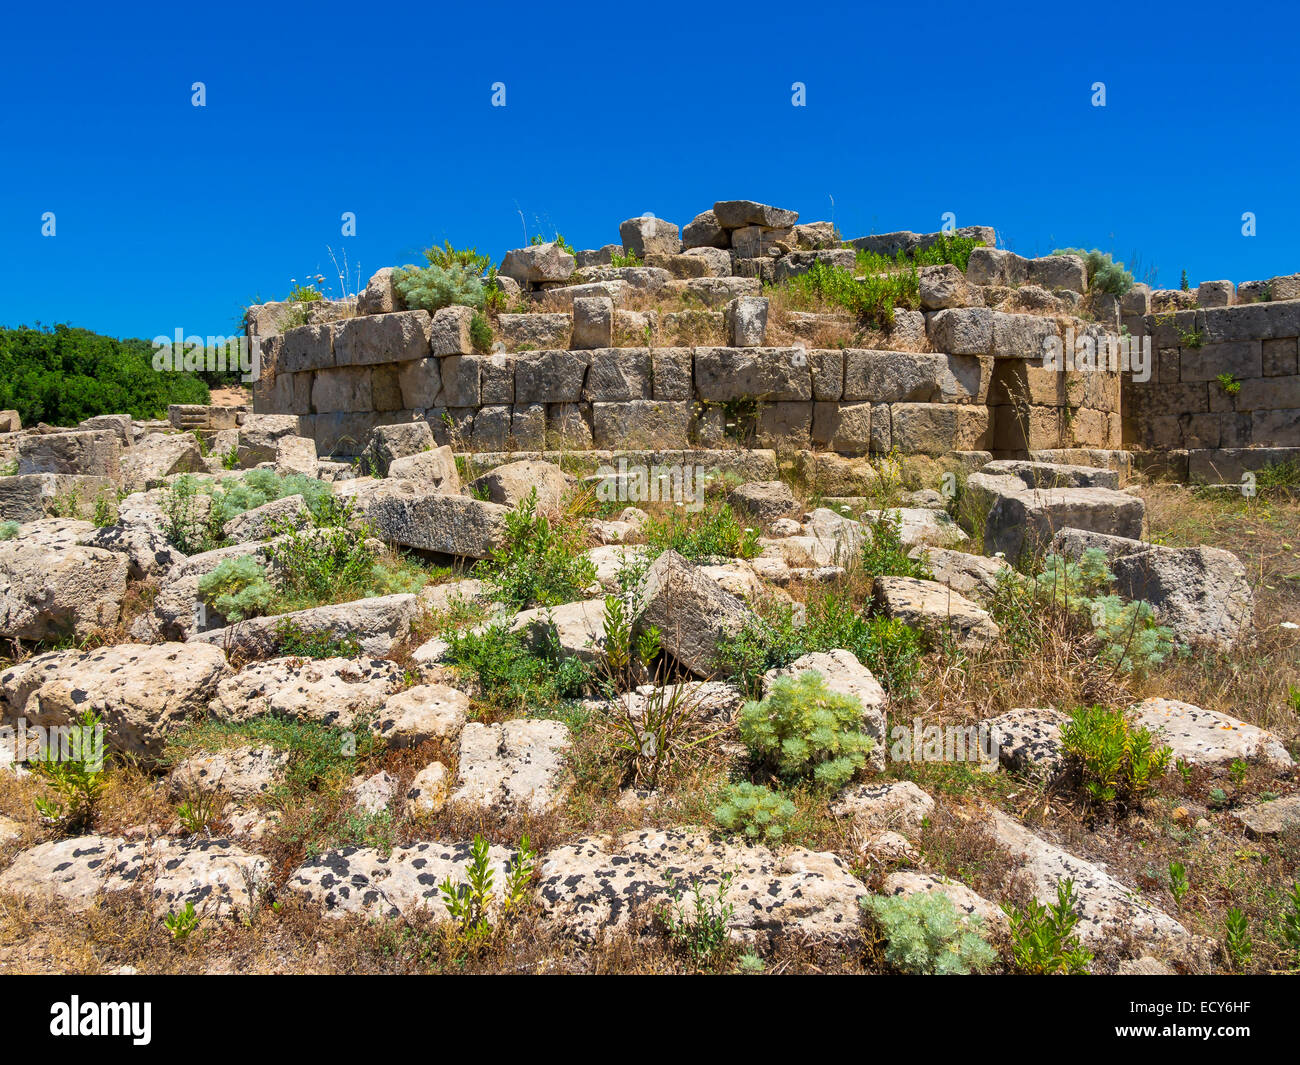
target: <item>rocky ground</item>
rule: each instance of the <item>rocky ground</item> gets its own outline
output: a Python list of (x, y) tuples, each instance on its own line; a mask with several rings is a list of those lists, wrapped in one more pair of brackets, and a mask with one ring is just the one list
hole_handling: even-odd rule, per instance
[[(471, 469), (416, 424), (377, 429), (357, 467), (320, 460), (286, 417), (249, 415), (213, 440), (123, 418), (23, 439), (20, 456), (60, 456), (62, 482), (31, 486), (35, 502), (0, 542), (0, 633), (10, 651), (0, 682), (6, 726), (102, 722), (110, 755), (103, 773), (78, 784), (0, 749), (0, 967), (9, 972), (900, 971), (887, 931), (862, 900), (938, 892), (994, 949), (993, 971), (1030, 971), (1016, 927), (1072, 880), (1075, 935), (1092, 972), (1292, 971), (1300, 802), (1295, 763), (1300, 705), (1300, 504), (1285, 486), (1255, 497), (1131, 481), (1117, 470), (1009, 460), (968, 467), (814, 457), (789, 468), (768, 451), (711, 482), (703, 508), (605, 501), (591, 469), (530, 459)], [(870, 749), (833, 783), (788, 772), (756, 749), (743, 709), (812, 670), (851, 704)], [(1147, 786), (1099, 797), (1069, 740), (1072, 713), (1089, 705), (1118, 710), (1172, 753)], [(926, 728), (986, 725), (999, 739), (997, 762), (928, 755)], [(785, 806), (758, 822), (721, 813), (739, 785), (762, 785)], [(1085, 603), (1071, 598), (1067, 559), (1105, 563), (1104, 589)], [(463, 920), (446, 900), (489, 870), (493, 886)]]

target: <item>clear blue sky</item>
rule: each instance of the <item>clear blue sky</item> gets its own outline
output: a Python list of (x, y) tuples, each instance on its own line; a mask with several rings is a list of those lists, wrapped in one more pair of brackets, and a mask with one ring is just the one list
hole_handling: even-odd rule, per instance
[[(1099, 246), (1176, 286), (1184, 267), (1192, 279), (1247, 280), (1300, 270), (1297, 15), (1292, 5), (1030, 5), (994, 12), (988, 4), (843, 4), (522, 4), (500, 1), (449, 6), (413, 3), (314, 5), (181, 4), (146, 12), (45, 3), (6, 10), (0, 122), (0, 325), (65, 322), (120, 336), (230, 332), (244, 303), (285, 296), (291, 279), (334, 274), (327, 247), (370, 272), (417, 259), (421, 248), (444, 239), (500, 255), (540, 229), (587, 248), (616, 241), (618, 221), (648, 211), (682, 225), (717, 199), (752, 198), (799, 210), (805, 222), (833, 217), (846, 237), (899, 229), (935, 231), (948, 210), (963, 224), (992, 224), (1013, 251), (1040, 255), (1059, 245)], [(1107, 107), (1091, 107), (1092, 82), (1106, 82)], [(342, 212), (356, 212), (357, 236), (340, 236)], [(507, 107), (490, 107), (492, 83), (505, 82)], [(190, 106), (193, 82), (206, 83), (207, 107)], [(794, 81), (806, 83), (807, 107), (790, 106)], [(1243, 211), (1256, 213), (1258, 235), (1241, 236)], [(55, 212), (56, 237), (41, 236), (41, 215)]]

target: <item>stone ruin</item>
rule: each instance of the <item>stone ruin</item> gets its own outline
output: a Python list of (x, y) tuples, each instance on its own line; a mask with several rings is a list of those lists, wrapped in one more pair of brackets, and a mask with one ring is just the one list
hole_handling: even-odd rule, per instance
[[(1138, 283), (1121, 299), (1088, 292), (1086, 268), (1074, 255), (1028, 259), (998, 248), (991, 227), (960, 228), (956, 234), (979, 241), (964, 275), (953, 265), (919, 267), (920, 310), (896, 309), (888, 329), (864, 334), (842, 316), (786, 311), (779, 329), (763, 285), (799, 276), (818, 262), (852, 270), (857, 250), (907, 256), (937, 241), (943, 234), (890, 233), (842, 241), (830, 222), (798, 223), (798, 213), (747, 201), (724, 201), (681, 228), (651, 215), (622, 222), (619, 244), (571, 253), (553, 242), (508, 251), (495, 278), (513, 305), (497, 319), (492, 351), (477, 350), (471, 336), (472, 309), (405, 310), (387, 269), (379, 271), (354, 305), (325, 302), (309, 306), (310, 323), (282, 330), (290, 303), (252, 307), (246, 329), (260, 345), (262, 373), (254, 388), (254, 412), (294, 416), (323, 456), (355, 458), (377, 426), (424, 420), (439, 443), (473, 453), (723, 449), (740, 444), (783, 451), (956, 456), (975, 466), (992, 458), (1029, 458), (1155, 468), (1183, 480), (1237, 480), (1242, 471), (1300, 454), (1299, 276), (1244, 283), (1206, 282), (1194, 292), (1156, 291)], [(1054, 364), (1043, 359), (1054, 339), (1068, 358)], [(1085, 341), (1097, 352), (1090, 362), (1069, 358)], [(613, 266), (614, 257), (628, 254), (645, 265)], [(816, 341), (839, 330), (834, 347)], [(1126, 344), (1144, 353), (1131, 364)]]

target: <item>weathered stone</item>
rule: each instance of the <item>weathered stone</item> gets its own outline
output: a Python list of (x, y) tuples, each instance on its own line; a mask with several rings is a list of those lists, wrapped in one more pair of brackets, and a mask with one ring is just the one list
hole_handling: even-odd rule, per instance
[(434, 814), (443, 809), (450, 795), (451, 783), (447, 768), (440, 762), (433, 762), (414, 776), (406, 794), (407, 810), (416, 814)]
[(705, 833), (682, 829), (648, 830), (623, 834), (612, 841), (590, 836), (550, 852), (542, 860), (537, 894), (548, 916), (578, 940), (590, 942), (605, 934), (643, 935), (652, 931), (658, 906), (670, 902), (672, 888), (687, 896), (697, 884), (707, 898), (717, 893), (722, 873), (732, 873), (727, 900), (734, 905), (727, 931), (732, 938), (767, 948), (795, 937), (802, 941), (831, 945), (851, 942), (859, 935), (859, 899), (869, 893), (836, 855), (797, 849), (780, 857), (762, 846), (743, 846), (714, 841)]
[(445, 445), (391, 460), (386, 473), (389, 478), (409, 480), (423, 488), (447, 494), (457, 494), (460, 489), (459, 473), (455, 463), (455, 457), (451, 447)]
[(984, 722), (992, 741), (997, 747), (1000, 761), (1007, 769), (1046, 779), (1054, 777), (1061, 767), (1063, 759), (1061, 731), (1070, 720), (1069, 716), (1051, 708), (1017, 708)]
[(1181, 701), (1151, 697), (1134, 707), (1134, 722), (1152, 731), (1157, 743), (1170, 747), (1174, 758), (1207, 767), (1214, 771), (1223, 771), (1235, 760), (1257, 760), (1281, 772), (1289, 771), (1295, 764), (1281, 740), (1272, 733), (1223, 713), (1207, 710)]
[(459, 786), (450, 801), (487, 809), (543, 813), (555, 809), (562, 800), (566, 789), (564, 779), (565, 756), (570, 743), (569, 730), (561, 721), (517, 719), (498, 725), (469, 723), (462, 729), (458, 767)]
[(511, 631), (521, 632), (529, 644), (539, 651), (549, 647), (557, 648), (562, 657), (577, 657), (598, 668), (606, 661), (603, 647), (605, 607), (604, 599), (593, 600), (532, 609), (519, 612), (510, 623)]
[(358, 297), (357, 312), (361, 315), (371, 315), (389, 313), (404, 309), (401, 298), (397, 293), (393, 284), (394, 267), (385, 267), (376, 272), (369, 280), (366, 287)]
[(606, 348), (592, 351), (582, 399), (592, 402), (619, 402), (650, 399), (652, 391), (652, 362), (650, 349), (634, 348)]
[(766, 401), (804, 401), (812, 399), (812, 381), (807, 353), (803, 348), (776, 349), (772, 348), (698, 348), (695, 353), (695, 385), (700, 399), (710, 402), (724, 402), (737, 399), (754, 399)]
[(275, 500), (243, 512), (227, 522), (222, 531), (225, 539), (236, 542), (258, 541), (286, 532), (288, 528), (300, 528), (309, 522), (310, 515), (303, 496), (296, 494)]
[(1077, 913), (1081, 917), (1075, 930), (1084, 944), (1097, 944), (1129, 936), (1141, 942), (1157, 943), (1178, 949), (1191, 946), (1189, 934), (1177, 921), (1140, 899), (1137, 892), (1118, 881), (1098, 865), (1073, 855), (1040, 838), (999, 810), (989, 809), (987, 817), (994, 839), (1010, 852), (1021, 876), (1027, 877), (1038, 900), (1047, 905), (1056, 904), (1058, 882), (1069, 877), (1074, 883)]
[[(475, 349), (472, 340), (471, 327), (475, 314), (474, 308), (461, 305), (454, 305), (438, 309), (432, 317), (429, 333), (431, 354), (436, 357), (474, 354)], [(422, 352), (416, 357), (424, 357)]]
[(74, 912), (86, 911), (103, 893), (140, 888), (157, 915), (184, 910), (189, 902), (201, 916), (211, 918), (247, 913), (252, 903), (248, 888), (269, 880), (270, 862), (220, 839), (129, 841), (117, 837), (89, 836), (44, 843), (20, 854), (0, 877), (0, 891), (60, 901)]
[(452, 744), (458, 741), (469, 711), (469, 701), (466, 695), (457, 689), (441, 684), (424, 684), (412, 687), (389, 697), (385, 702), (376, 722), (376, 732), (392, 747), (413, 747), (429, 741)]
[(314, 478), (318, 475), (320, 467), (315, 441), (307, 437), (293, 435), (279, 438), (276, 445), (275, 472), (283, 476), (298, 474)]
[(683, 666), (699, 676), (710, 676), (716, 669), (717, 644), (721, 636), (736, 636), (752, 615), (743, 602), (723, 590), (675, 551), (669, 550), (661, 554), (645, 573), (642, 594), (642, 610), (636, 621), (637, 630), (644, 631), (652, 626), (658, 628), (663, 647)]
[(403, 668), (390, 660), (374, 658), (349, 658), (303, 659), (296, 657), (279, 657), (251, 663), (237, 674), (221, 679), (207, 704), (208, 713), (218, 721), (239, 723), (266, 714), (298, 721), (308, 721), (350, 729), (372, 717), (381, 722), (385, 720), (380, 709), (404, 684)]
[(161, 756), (167, 736), (174, 727), (201, 716), (220, 681), (231, 672), (220, 648), (171, 643), (149, 645), (116, 644), (89, 651), (54, 651), (23, 662), (0, 675), (0, 688), (8, 714), (42, 726), (70, 724), (89, 710), (99, 715), (105, 728), (105, 743), (113, 749), (151, 761)]
[(982, 301), (967, 282), (965, 277), (957, 267), (951, 264), (924, 266), (919, 269), (919, 292), (922, 308), (927, 311), (979, 305)]
[(798, 503), (788, 485), (782, 481), (752, 482), (740, 485), (729, 494), (728, 501), (733, 508), (766, 524), (780, 518), (795, 515), (798, 510)]
[[(355, 914), (377, 921), (425, 911), (441, 921), (449, 918), (439, 885), (449, 879), (455, 884), (465, 884), (472, 855), (470, 842), (449, 845), (436, 842), (422, 842), (384, 852), (373, 848), (348, 847), (320, 854), (292, 872), (285, 888), (319, 906), (326, 917), (337, 918)], [(514, 853), (494, 845), (487, 851), (495, 885), (506, 883), (507, 865)], [(496, 916), (496, 908), (491, 908), (488, 916)]]
[(541, 283), (563, 282), (573, 274), (577, 260), (557, 243), (551, 242), (511, 250), (507, 252), (499, 268), (499, 273), (514, 280), (525, 288)]
[(111, 430), (75, 430), (27, 435), (20, 438), (17, 444), (17, 474), (49, 473), (100, 476), (116, 479), (120, 474), (122, 447), (117, 434)]
[(931, 342), (938, 351), (956, 355), (979, 355), (993, 352), (994, 312), (983, 308), (942, 309), (927, 318), (927, 332)]
[(688, 446), (692, 415), (691, 404), (684, 401), (635, 400), (624, 402), (592, 402), (593, 440), (595, 447), (609, 449), (680, 449)]
[(36, 640), (60, 639), (69, 635), (84, 637), (99, 629), (110, 628), (118, 620), (129, 568), (125, 555), (90, 547), (70, 546), (55, 549), (18, 540), (0, 543), (0, 637)]
[(432, 322), (430, 315), (422, 309), (350, 318), (332, 326), (335, 364), (340, 367), (375, 365), (427, 358), (431, 353), (430, 345)]
[(543, 513), (558, 513), (569, 488), (569, 479), (560, 467), (553, 463), (530, 460), (520, 460), (499, 466), (470, 482), (469, 488), (480, 498), (484, 497), (492, 503), (514, 508), (535, 490), (537, 494), (537, 510)]
[(856, 785), (841, 792), (831, 806), (833, 816), (852, 819), (859, 831), (897, 830), (905, 835), (919, 831), (924, 821), (934, 809), (934, 799), (910, 781), (898, 781), (889, 783)]
[(573, 302), (573, 323), (572, 346), (579, 349), (610, 348), (614, 341), (614, 304), (612, 300), (604, 297), (576, 298)]
[(1246, 829), (1249, 834), (1255, 837), (1279, 835), (1293, 830), (1300, 826), (1300, 794), (1293, 794), (1285, 797), (1251, 804), (1233, 812), (1234, 816)]
[(486, 559), (501, 542), (508, 507), (468, 497), (430, 491), (409, 481), (393, 480), (381, 491), (364, 497), (361, 504), (365, 517), (378, 537), (390, 543), (462, 557)]
[(744, 348), (761, 347), (765, 342), (768, 312), (768, 299), (760, 297), (740, 297), (729, 302), (726, 307), (725, 316), (729, 342), (733, 347)]
[(1011, 572), (1011, 567), (1002, 559), (977, 555), (936, 547), (920, 546), (909, 551), (909, 557), (923, 558), (936, 581), (969, 598), (986, 599), (996, 594), (1000, 574)]
[(282, 641), (281, 628), (290, 625), (307, 634), (314, 634), (337, 640), (355, 640), (365, 654), (384, 655), (407, 637), (418, 609), (415, 595), (402, 593), (322, 606), (268, 617), (251, 618), (225, 627), (192, 634), (188, 640), (204, 642), (227, 648), (232, 654), (237, 652), (247, 657), (263, 657), (276, 653)]
[(712, 212), (717, 222), (723, 229), (732, 230), (750, 226), (761, 226), (769, 228), (792, 228), (798, 220), (798, 212), (790, 210), (781, 209), (747, 200), (715, 202)]
[(515, 395), (517, 403), (568, 403), (581, 401), (583, 387), (590, 356), (568, 351), (542, 351), (517, 355), (515, 370)]
[(626, 220), (619, 225), (619, 232), (624, 250), (643, 260), (655, 255), (676, 255), (681, 249), (682, 243), (678, 235), (678, 227), (674, 224), (651, 214)]
[(413, 456), (432, 449), (436, 446), (433, 432), (426, 421), (418, 420), (410, 422), (375, 427), (370, 434), (364, 453), (379, 475), (387, 476), (392, 462), (397, 459)]
[(195, 792), (221, 792), (233, 800), (248, 799), (267, 792), (278, 782), (288, 762), (289, 752), (271, 747), (255, 747), (244, 746), (226, 748), (218, 751), (191, 755), (175, 766), (169, 777), (169, 788), (174, 796), (184, 797)]
[(711, 209), (698, 215), (682, 229), (682, 245), (684, 249), (707, 248), (725, 249), (729, 247), (729, 238), (727, 232), (720, 224), (715, 213)]
[(927, 632), (932, 639), (942, 640), (950, 636), (963, 648), (981, 648), (994, 643), (1000, 635), (1000, 630), (988, 613), (958, 593), (937, 582), (898, 576), (878, 576), (873, 582), (873, 597), (885, 615)]
[(1190, 644), (1210, 643), (1229, 648), (1250, 633), (1253, 619), (1253, 595), (1243, 566), (1235, 555), (1227, 551), (1210, 547), (1175, 548), (1151, 546), (1115, 558), (1110, 565), (1116, 577), (1115, 591), (1126, 599), (1146, 600), (1156, 608), (1158, 622), (1172, 628), (1178, 641)]

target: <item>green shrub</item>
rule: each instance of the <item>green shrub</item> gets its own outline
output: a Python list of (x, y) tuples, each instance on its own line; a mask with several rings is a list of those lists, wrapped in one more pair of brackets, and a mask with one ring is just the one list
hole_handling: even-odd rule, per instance
[(19, 535), (20, 529), (20, 525), (17, 521), (7, 520), (0, 523), (0, 541), (7, 541), (15, 539)]
[(581, 539), (576, 529), (552, 523), (545, 515), (537, 513), (537, 493), (535, 487), (506, 518), (502, 545), (475, 567), (475, 574), (487, 582), (497, 600), (515, 607), (560, 605), (583, 597), (595, 578), (595, 565), (582, 551)]
[(212, 495), (213, 524), (223, 526), (233, 518), (245, 512), (273, 501), (295, 495), (301, 495), (314, 520), (319, 520), (335, 503), (332, 486), (327, 482), (301, 474), (282, 475), (271, 470), (256, 469), (248, 471), (235, 478), (226, 478), (218, 484), (207, 482), (202, 487)]
[(153, 367), (153, 345), (142, 339), (115, 339), (63, 324), (50, 327), (0, 328), (0, 409), (16, 408), (25, 426), (42, 421), (64, 427), (104, 413), (125, 413), (138, 420), (165, 417), (169, 403), (209, 404), (209, 387), (194, 372), (157, 372)]
[(44, 818), (73, 833), (89, 830), (104, 786), (102, 747), (96, 747), (95, 733), (102, 723), (99, 715), (88, 709), (75, 721), (73, 735), (76, 741), (69, 750), (55, 749), (55, 740), (42, 753), (42, 757), (29, 761), (33, 776), (55, 792), (53, 798), (37, 797), (34, 802), (37, 812)]
[(858, 564), (863, 573), (872, 576), (902, 576), (928, 580), (934, 579), (928, 567), (924, 556), (916, 559), (909, 557), (909, 548), (903, 544), (901, 537), (901, 518), (897, 511), (884, 510), (878, 513), (865, 523), (866, 535), (859, 551)]
[(810, 670), (796, 677), (779, 677), (766, 699), (745, 703), (739, 718), (740, 737), (754, 756), (786, 779), (812, 778), (817, 784), (832, 788), (844, 785), (864, 763), (875, 742), (861, 730), (863, 708), (858, 698), (830, 691), (821, 675)]
[(470, 331), (471, 343), (476, 352), (486, 352), (491, 349), (494, 337), (492, 327), (488, 319), (482, 313), (476, 312), (471, 319)]
[(358, 641), (350, 636), (337, 636), (328, 631), (307, 631), (291, 619), (284, 619), (276, 625), (275, 633), (278, 655), (320, 659), (337, 657), (354, 658), (360, 656), (363, 651)]
[(978, 916), (963, 917), (947, 896), (939, 892), (921, 892), (906, 896), (875, 896), (862, 899), (860, 904), (875, 919), (887, 941), (885, 956), (888, 963), (903, 972), (922, 975), (965, 975), (985, 969), (996, 961), (996, 953), (980, 934), (982, 922)]
[(1074, 930), (1079, 920), (1074, 907), (1073, 881), (1068, 878), (1058, 883), (1056, 904), (1048, 906), (1033, 898), (1024, 909), (1003, 905), (1010, 924), (1012, 962), (1019, 972), (1032, 975), (1047, 975), (1054, 974), (1073, 975), (1086, 973), (1093, 954), (1082, 946)]
[(692, 563), (724, 558), (754, 558), (760, 553), (758, 529), (741, 525), (729, 504), (723, 504), (714, 509), (692, 512), (676, 508), (662, 518), (653, 518), (645, 525), (645, 539), (655, 555), (671, 548)]
[(198, 584), (199, 598), (228, 621), (235, 622), (268, 613), (276, 591), (267, 577), (266, 568), (252, 555), (222, 560), (214, 569), (200, 578)]
[(1089, 799), (1098, 804), (1120, 803), (1126, 805), (1138, 802), (1153, 789), (1155, 779), (1164, 774), (1170, 764), (1171, 750), (1167, 747), (1156, 747), (1149, 729), (1133, 724), (1124, 711), (1095, 706), (1079, 708), (1072, 712), (1070, 721), (1061, 730), (1062, 749), (1069, 766), (1076, 772)]
[(575, 656), (562, 655), (554, 642), (539, 652), (528, 645), (521, 634), (510, 632), (505, 622), (497, 622), (479, 631), (452, 632), (448, 636), (447, 662), (476, 682), (482, 701), (508, 712), (556, 711), (564, 701), (579, 697), (594, 678), (589, 667)]
[(341, 525), (292, 531), (270, 549), (277, 589), (284, 601), (285, 610), (361, 598), (368, 592), (374, 573), (377, 556), (362, 532)]
[(478, 253), (476, 248), (456, 249), (448, 241), (444, 241), (444, 245), (440, 247), (434, 246), (425, 250), (424, 255), (428, 264), (447, 269), (460, 267), (479, 275), (491, 270), (492, 263), (490, 255)]
[(719, 638), (717, 661), (719, 672), (751, 692), (756, 690), (765, 671), (786, 667), (806, 653), (839, 649), (851, 651), (893, 695), (900, 696), (910, 690), (919, 671), (924, 645), (920, 634), (900, 620), (864, 614), (845, 591), (834, 589), (812, 593), (806, 603), (804, 624), (797, 626), (792, 605), (778, 603), (762, 606), (760, 616), (748, 620), (737, 635)]
[(701, 879), (692, 880), (689, 905), (683, 898), (681, 889), (670, 869), (665, 875), (670, 900), (659, 907), (658, 914), (672, 945), (699, 965), (716, 966), (726, 959), (732, 949), (729, 929), (736, 907), (728, 899), (733, 872), (721, 873), (717, 889), (711, 893), (707, 892)]
[(394, 288), (409, 309), (422, 309), (432, 313), (447, 306), (462, 305), (481, 310), (485, 304), (486, 295), (482, 281), (473, 270), (458, 262), (445, 266), (432, 263), (422, 268), (412, 265), (394, 271), (392, 278)]
[(1087, 250), (1075, 248), (1053, 250), (1052, 255), (1075, 255), (1085, 260), (1088, 282), (1090, 290), (1111, 294), (1117, 297), (1124, 295), (1134, 285), (1134, 276), (1125, 269), (1123, 263), (1114, 262), (1111, 255), (1097, 249)]
[(796, 813), (796, 805), (783, 795), (764, 786), (745, 782), (727, 786), (723, 791), (720, 804), (713, 809), (713, 815), (719, 826), (729, 832), (742, 834), (751, 841), (773, 844), (779, 844), (789, 830), (789, 823)]

